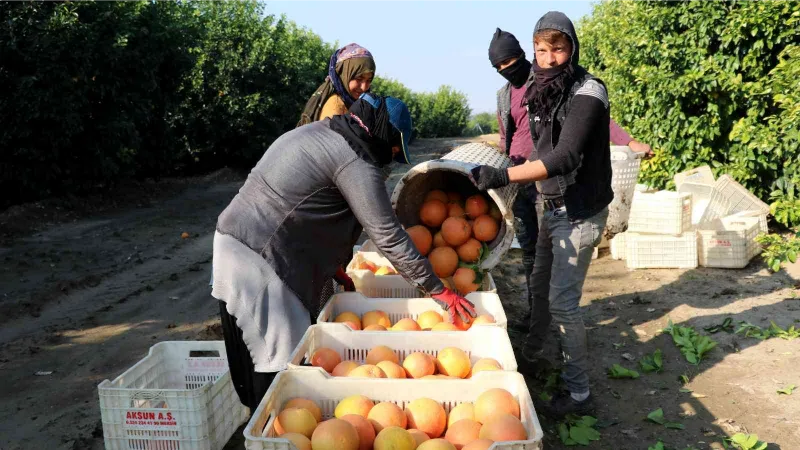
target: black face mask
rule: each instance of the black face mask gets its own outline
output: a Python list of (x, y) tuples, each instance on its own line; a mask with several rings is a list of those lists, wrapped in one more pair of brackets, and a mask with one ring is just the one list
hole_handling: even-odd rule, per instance
[(498, 71), (501, 75), (509, 81), (514, 87), (519, 88), (523, 86), (529, 77), (531, 69), (531, 63), (523, 58), (519, 58), (515, 63), (510, 66)]

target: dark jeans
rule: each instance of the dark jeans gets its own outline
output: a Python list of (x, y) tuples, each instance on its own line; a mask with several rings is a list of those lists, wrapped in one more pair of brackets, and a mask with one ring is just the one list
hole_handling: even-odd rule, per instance
[(278, 372), (264, 373), (255, 372), (254, 365), (248, 349), (243, 339), (241, 330), (236, 323), (236, 318), (228, 313), (225, 302), (219, 301), (221, 321), (229, 368), (233, 384), (242, 404), (250, 408), (251, 414), (254, 413)]
[(533, 355), (541, 349), (552, 321), (558, 329), (564, 362), (562, 376), (570, 392), (581, 393), (589, 391), (587, 339), (580, 306), (582, 290), (595, 247), (600, 241), (608, 216), (608, 208), (587, 219), (573, 222), (568, 219), (566, 209), (562, 208), (540, 212), (540, 232), (538, 237), (536, 258), (532, 276), (533, 312), (523, 355)]
[(536, 194), (534, 185), (521, 185), (512, 208), (514, 213), (515, 221), (515, 233), (518, 241), (523, 252), (523, 267), (526, 280), (527, 310), (521, 321), (527, 327), (530, 320), (533, 301), (531, 282), (531, 277), (534, 265), (536, 253), (536, 245), (539, 228), (535, 204)]

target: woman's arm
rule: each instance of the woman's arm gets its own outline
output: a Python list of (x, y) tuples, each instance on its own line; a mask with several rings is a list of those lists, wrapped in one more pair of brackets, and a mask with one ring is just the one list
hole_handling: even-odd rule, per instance
[(416, 248), (394, 213), (384, 182), (382, 172), (361, 159), (356, 159), (340, 170), (334, 181), (368, 236), (399, 272), (415, 284), (430, 293), (440, 293), (444, 286), (434, 272), (430, 263)]

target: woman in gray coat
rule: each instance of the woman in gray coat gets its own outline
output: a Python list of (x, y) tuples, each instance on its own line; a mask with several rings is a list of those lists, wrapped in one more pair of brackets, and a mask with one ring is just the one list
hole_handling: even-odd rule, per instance
[(213, 296), (219, 300), (226, 348), (233, 381), (242, 402), (254, 411), (277, 372), (285, 368), (290, 354), (312, 321), (311, 315), (324, 282), (339, 272), (338, 280), (348, 282), (340, 268), (352, 256), (352, 248), (363, 229), (396, 269), (415, 285), (431, 295), (454, 318), (456, 313), (467, 321), (476, 314), (470, 302), (446, 288), (434, 273), (428, 260), (418, 252), (394, 213), (384, 183), (384, 168), (394, 160), (408, 164), (407, 144), (411, 134), (411, 116), (405, 104), (394, 98), (364, 94), (350, 108), (349, 113), (302, 126), (283, 135), (272, 144), (251, 172), (242, 188), (218, 219), (213, 252)]

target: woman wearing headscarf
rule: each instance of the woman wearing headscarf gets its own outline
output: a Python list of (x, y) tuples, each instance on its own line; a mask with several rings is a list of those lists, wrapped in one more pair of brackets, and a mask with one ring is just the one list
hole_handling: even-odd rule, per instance
[(368, 92), (374, 76), (376, 67), (371, 52), (355, 43), (352, 43), (334, 52), (329, 61), (327, 77), (307, 102), (297, 126), (301, 126), (312, 122), (337, 115), (345, 114), (354, 102), (361, 94)]
[(533, 82), (527, 90), (528, 116), (534, 147), (527, 163), (506, 169), (480, 166), (471, 171), (472, 179), (480, 189), (498, 188), (509, 184), (535, 182), (539, 196), (536, 204), (539, 226), (531, 284), (533, 291), (533, 309), (529, 332), (518, 362), (520, 373), (531, 373), (539, 365), (544, 341), (551, 321), (558, 327), (564, 362), (562, 373), (568, 392), (560, 393), (547, 402), (537, 404), (536, 409), (551, 417), (561, 417), (571, 413), (582, 415), (591, 413), (594, 407), (589, 388), (587, 340), (580, 305), (582, 290), (594, 248), (599, 242), (608, 217), (608, 205), (612, 200), (609, 126), (610, 116), (608, 95), (604, 83), (579, 66), (579, 42), (572, 22), (562, 12), (548, 12), (537, 22), (534, 32)]
[(348, 113), (299, 127), (279, 137), (269, 148), (251, 172), (239, 192), (219, 217), (214, 240), (213, 261), (213, 296), (219, 300), (224, 340), (233, 383), (242, 402), (254, 411), (277, 372), (286, 368), (290, 355), (311, 322), (310, 317), (323, 285), (352, 254), (352, 247), (363, 230), (400, 273), (415, 286), (424, 290), (455, 320), (456, 314), (466, 321), (475, 316), (474, 305), (445, 287), (433, 271), (430, 263), (416, 248), (396, 216), (385, 188), (382, 168), (394, 161), (408, 164), (407, 148), (411, 130), (411, 116), (405, 104), (394, 98), (365, 95), (351, 106)]

